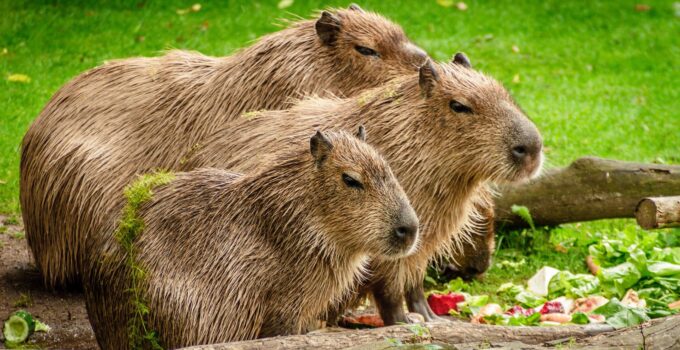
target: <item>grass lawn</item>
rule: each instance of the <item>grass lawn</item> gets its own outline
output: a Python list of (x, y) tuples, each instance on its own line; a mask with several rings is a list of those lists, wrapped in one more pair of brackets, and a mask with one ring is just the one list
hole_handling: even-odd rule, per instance
[[(467, 10), (441, 6), (435, 0), (394, 2), (364, 1), (359, 4), (366, 9), (380, 12), (402, 25), (409, 36), (438, 60), (448, 60), (456, 51), (465, 51), (475, 67), (504, 82), (529, 115), (536, 121), (545, 138), (548, 166), (561, 166), (584, 154), (634, 161), (680, 163), (680, 10), (673, 1), (645, 1), (651, 7), (645, 11), (636, 10), (637, 1), (604, 1), (598, 2), (551, 0), (551, 1), (466, 1)], [(277, 8), (278, 1), (200, 1), (0, 1), (0, 213), (18, 213), (18, 182), (19, 146), (24, 132), (54, 92), (72, 77), (109, 59), (137, 56), (156, 56), (166, 49), (176, 48), (200, 51), (209, 55), (227, 55), (262, 35), (277, 30), (276, 18), (308, 17), (315, 10), (329, 6), (347, 6), (347, 3), (296, 0), (285, 11)], [(584, 271), (583, 257), (585, 250), (577, 247), (573, 253), (562, 254), (548, 248), (555, 242), (531, 243), (531, 249), (508, 238), (501, 242), (496, 261), (520, 261), (525, 254), (533, 253), (526, 266), (518, 271), (494, 266), (484, 283), (475, 283), (476, 291), (492, 290), (500, 282), (524, 279), (549, 260), (556, 267)], [(630, 221), (605, 221), (560, 229), (559, 237), (593, 234), (631, 225)], [(8, 82), (9, 74), (25, 74), (32, 80), (27, 83)], [(200, 12), (183, 11), (200, 1)]]

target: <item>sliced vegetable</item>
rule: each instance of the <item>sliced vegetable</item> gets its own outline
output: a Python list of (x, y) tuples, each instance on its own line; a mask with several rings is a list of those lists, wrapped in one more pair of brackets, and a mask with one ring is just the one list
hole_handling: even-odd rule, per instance
[(545, 303), (544, 302), (543, 306), (540, 311), (541, 314), (560, 313), (564, 313), (565, 311), (563, 306), (561, 302), (555, 301), (550, 301)]
[(429, 305), (433, 312), (437, 315), (448, 315), (450, 310), (457, 310), (457, 303), (465, 301), (465, 296), (461, 294), (457, 293), (451, 293), (447, 294), (430, 294), (427, 300)]
[(3, 335), (6, 341), (13, 344), (19, 344), (25, 342), (30, 335), (37, 331), (43, 331), (45, 332), (50, 331), (50, 327), (43, 323), (33, 318), (31, 314), (23, 310), (21, 310), (14, 313), (4, 322)]
[(550, 281), (554, 276), (560, 272), (560, 271), (554, 268), (548, 266), (544, 266), (529, 279), (527, 283), (527, 289), (536, 295), (544, 297), (548, 296), (549, 286)]

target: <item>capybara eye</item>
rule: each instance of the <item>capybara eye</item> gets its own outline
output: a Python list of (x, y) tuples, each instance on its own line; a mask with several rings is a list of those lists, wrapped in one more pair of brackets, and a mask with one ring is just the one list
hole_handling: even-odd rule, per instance
[(344, 173), (342, 175), (342, 179), (345, 184), (350, 188), (363, 189), (363, 184), (357, 180), (350, 176)]
[(374, 50), (373, 49), (357, 45), (356, 44), (355, 49), (356, 51), (363, 55), (368, 56), (379, 56), (379, 54)]
[(459, 113), (472, 113), (472, 109), (470, 107), (466, 106), (455, 100), (451, 100), (450, 103), (450, 107), (454, 112)]

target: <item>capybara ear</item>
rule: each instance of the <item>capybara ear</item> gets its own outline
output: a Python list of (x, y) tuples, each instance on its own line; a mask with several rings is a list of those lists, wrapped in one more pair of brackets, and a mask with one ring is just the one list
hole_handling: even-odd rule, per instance
[(472, 68), (471, 64), (468, 58), (464, 53), (460, 52), (456, 53), (452, 61), (452, 63), (461, 65), (467, 68)]
[(422, 94), (426, 97), (430, 97), (434, 88), (436, 84), (439, 79), (438, 74), (431, 60), (427, 59), (423, 66), (420, 67), (419, 72), (419, 83), (421, 90)]
[(355, 135), (358, 139), (365, 142), (366, 140), (366, 133), (365, 129), (363, 125), (360, 125), (356, 134)]
[(323, 11), (320, 18), (317, 21), (315, 26), (317, 34), (321, 40), (323, 44), (329, 46), (334, 44), (341, 29), (341, 22), (339, 18), (327, 11)]
[(349, 9), (355, 11), (362, 13), (366, 13), (365, 12), (360, 6), (355, 3), (351, 3), (353, 4), (350, 4)]
[(315, 135), (311, 137), (310, 142), (310, 151), (316, 162), (319, 166), (327, 158), (333, 148), (333, 146), (329, 139), (320, 131), (317, 131)]

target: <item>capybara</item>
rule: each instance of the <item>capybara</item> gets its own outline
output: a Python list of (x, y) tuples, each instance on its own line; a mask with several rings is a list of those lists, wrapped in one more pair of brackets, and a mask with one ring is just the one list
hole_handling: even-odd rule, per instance
[(468, 281), (477, 278), (484, 274), (491, 265), (493, 254), (495, 250), (495, 238), (494, 215), (493, 207), (488, 206), (476, 205), (476, 209), (481, 216), (473, 218), (473, 224), (476, 229), (470, 233), (469, 240), (463, 241), (460, 248), (462, 252), (457, 254), (453, 258), (445, 259), (437, 264), (437, 267), (441, 276), (448, 280), (459, 278)]
[(288, 28), (264, 37), (253, 45), (228, 57), (214, 58), (195, 53), (176, 51), (154, 58), (135, 58), (109, 62), (80, 75), (63, 87), (55, 94), (25, 135), (22, 148), (20, 198), (27, 239), (46, 284), (53, 287), (66, 284), (78, 284), (79, 268), (88, 234), (97, 234), (102, 217), (115, 210), (116, 203), (112, 200), (135, 175), (157, 169), (176, 170), (183, 161), (178, 155), (196, 148), (204, 137), (216, 128), (250, 110), (284, 108), (295, 98), (310, 94), (353, 95), (366, 88), (378, 86), (394, 77), (416, 72), (427, 56), (423, 51), (409, 41), (400, 27), (380, 16), (353, 5), (348, 9), (323, 11), (318, 19), (296, 22)]
[[(388, 165), (374, 149), (350, 133), (316, 132), (307, 145), (297, 143), (296, 147), (253, 174), (239, 175), (222, 170), (207, 168), (177, 174), (169, 184), (155, 188), (151, 199), (140, 206), (138, 216), (144, 227), (134, 242), (136, 261), (143, 271), (145, 282), (139, 287), (149, 307), (146, 329), (157, 332), (161, 345), (168, 348), (302, 333), (332, 304), (347, 294), (365, 272), (370, 257), (377, 256), (388, 260), (406, 256), (414, 251), (418, 243), (418, 218)], [(128, 345), (129, 328), (125, 326), (133, 310), (125, 301), (128, 297), (128, 268), (120, 266), (125, 254), (117, 245), (108, 242), (108, 249), (84, 282), (89, 316), (102, 349), (125, 349)], [(106, 232), (112, 236), (118, 224), (115, 216)]]
[(529, 178), (537, 173), (542, 163), (542, 139), (534, 124), (529, 120), (504, 88), (494, 80), (472, 69), (466, 56), (458, 53), (450, 64), (434, 64), (429, 61), (416, 74), (398, 78), (381, 87), (369, 90), (353, 98), (307, 98), (289, 110), (254, 112), (225, 126), (208, 138), (185, 165), (189, 168), (208, 166), (247, 172), (269, 162), (302, 136), (317, 128), (351, 128), (361, 124), (366, 126), (372, 143), (387, 159), (414, 206), (422, 224), (422, 243), (416, 253), (406, 258), (392, 261), (377, 259), (371, 262), (372, 277), (364, 286), (371, 291), (386, 325), (408, 321), (402, 308), (405, 294), (412, 311), (420, 313), (428, 320), (436, 317), (428, 307), (423, 295), (422, 283), (428, 262), (439, 255), (445, 256), (465, 241), (465, 228), (482, 219), (473, 215), (475, 206), (488, 200), (486, 186), (489, 181), (517, 181)]

